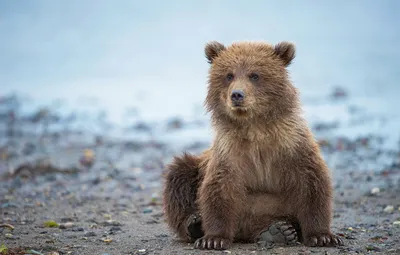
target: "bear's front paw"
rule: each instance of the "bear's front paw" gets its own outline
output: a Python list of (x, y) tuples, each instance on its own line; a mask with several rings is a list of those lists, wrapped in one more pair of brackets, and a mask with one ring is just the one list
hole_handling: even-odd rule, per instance
[(189, 216), (186, 222), (187, 228), (187, 235), (188, 235), (190, 240), (193, 241), (203, 236), (204, 236), (204, 232), (202, 230), (202, 226), (201, 215), (197, 213), (198, 214), (193, 214)]
[(231, 246), (232, 242), (231, 240), (226, 238), (215, 236), (203, 236), (205, 237), (200, 238), (195, 241), (194, 248), (199, 249), (219, 250), (225, 250), (229, 248)]
[(306, 240), (305, 244), (308, 246), (320, 246), (318, 247), (326, 246), (330, 246), (332, 247), (337, 246), (341, 246), (344, 244), (342, 239), (339, 237), (333, 234), (329, 233), (323, 233), (319, 234), (316, 234), (309, 236)]

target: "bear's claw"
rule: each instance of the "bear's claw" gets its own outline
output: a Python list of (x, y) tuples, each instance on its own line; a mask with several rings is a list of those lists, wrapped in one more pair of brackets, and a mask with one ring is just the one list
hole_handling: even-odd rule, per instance
[(228, 239), (220, 237), (212, 236), (207, 236), (197, 239), (194, 245), (194, 248), (199, 249), (218, 250), (225, 250), (229, 248), (231, 246), (232, 242)]
[(344, 244), (343, 240), (339, 237), (333, 234), (329, 233), (325, 234), (322, 234), (310, 236), (307, 240), (306, 243), (307, 246), (320, 246), (318, 247), (327, 246), (331, 246), (329, 247), (336, 246), (343, 246)]

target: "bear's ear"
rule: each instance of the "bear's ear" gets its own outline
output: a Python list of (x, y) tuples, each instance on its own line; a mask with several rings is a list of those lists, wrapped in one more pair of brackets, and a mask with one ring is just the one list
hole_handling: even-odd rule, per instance
[(295, 46), (293, 43), (284, 41), (275, 45), (274, 48), (275, 54), (278, 55), (283, 62), (285, 66), (289, 66), (294, 58), (295, 58), (296, 50)]
[(225, 46), (222, 44), (216, 41), (210, 41), (212, 42), (207, 43), (205, 47), (205, 55), (209, 63), (211, 64), (215, 58), (219, 55), (221, 51), (225, 49)]

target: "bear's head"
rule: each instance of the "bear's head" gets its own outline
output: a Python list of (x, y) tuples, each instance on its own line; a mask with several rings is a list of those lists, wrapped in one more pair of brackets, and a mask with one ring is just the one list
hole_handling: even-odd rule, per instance
[(212, 41), (207, 44), (205, 48), (205, 54), (210, 66), (208, 81), (208, 91), (205, 103), (208, 111), (215, 117), (219, 119), (242, 120), (247, 120), (265, 118), (272, 118), (283, 115), (297, 109), (297, 92), (289, 80), (287, 68), (295, 57), (295, 45), (289, 42), (281, 42), (275, 45), (261, 42), (246, 42), (234, 43), (227, 47), (217, 41)]

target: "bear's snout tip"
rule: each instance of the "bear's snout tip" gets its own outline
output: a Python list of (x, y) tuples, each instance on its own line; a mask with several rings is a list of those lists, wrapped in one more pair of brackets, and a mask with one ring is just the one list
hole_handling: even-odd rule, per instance
[(240, 105), (243, 101), (245, 96), (244, 92), (240, 90), (233, 90), (231, 93), (231, 99), (232, 103), (236, 106)]

